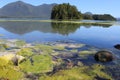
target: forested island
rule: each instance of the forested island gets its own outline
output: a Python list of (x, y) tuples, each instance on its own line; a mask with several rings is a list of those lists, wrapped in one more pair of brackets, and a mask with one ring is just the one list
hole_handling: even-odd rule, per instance
[(63, 4), (55, 5), (52, 10), (51, 17), (51, 19), (65, 20), (76, 19), (81, 19), (96, 20), (107, 20), (114, 21), (117, 19), (112, 16), (113, 15), (107, 14), (83, 14), (79, 11), (77, 10), (76, 6), (71, 5), (68, 3), (69, 4), (64, 3)]

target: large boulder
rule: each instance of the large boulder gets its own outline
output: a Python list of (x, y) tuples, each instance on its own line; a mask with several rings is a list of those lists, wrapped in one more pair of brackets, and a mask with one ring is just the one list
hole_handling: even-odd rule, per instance
[(120, 50), (120, 44), (118, 44), (114, 46), (115, 48)]
[(98, 51), (95, 55), (94, 57), (96, 61), (105, 62), (109, 62), (113, 60), (113, 54), (111, 52), (107, 51)]

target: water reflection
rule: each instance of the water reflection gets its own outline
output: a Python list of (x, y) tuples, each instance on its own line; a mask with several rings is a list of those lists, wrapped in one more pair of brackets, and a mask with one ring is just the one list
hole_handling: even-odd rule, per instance
[(48, 33), (52, 32), (51, 23), (47, 23), (37, 22), (2, 22), (1, 24), (0, 22), (0, 26), (6, 30), (15, 34), (20, 34), (18, 35), (29, 33), (34, 31), (38, 31), (46, 33)]
[(68, 34), (73, 33), (82, 26), (87, 27), (85, 28), (90, 28), (91, 26), (95, 26), (99, 27), (101, 26), (107, 28), (111, 26), (110, 24), (105, 24), (91, 23), (86, 23), (88, 24), (84, 23), (80, 24), (76, 23), (78, 24), (72, 23), (59, 23), (51, 22), (53, 23), (47, 22), (33, 22), (29, 21), (31, 22), (27, 22), (23, 21), (25, 22), (20, 21), (20, 22), (15, 21), (13, 22), (0, 22), (0, 27), (1, 27), (8, 31), (9, 32), (16, 34), (22, 35), (28, 33), (35, 31), (39, 31), (45, 33), (58, 33), (62, 35), (70, 35)]
[[(68, 23), (62, 22), (64, 23), (56, 22), (48, 22), (30, 21), (3, 21), (5, 22), (0, 22), (0, 34), (1, 34), (5, 35), (1, 38), (14, 39), (20, 39), (24, 40), (28, 42), (35, 42), (50, 41), (54, 41), (52, 42), (59, 40), (72, 40), (76, 42), (79, 42), (94, 46), (101, 47), (113, 47), (114, 44), (116, 44), (120, 43), (120, 36), (119, 38), (120, 31), (120, 27), (110, 25), (105, 23), (106, 24), (101, 24), (96, 22), (96, 23)], [(109, 39), (108, 37), (109, 35)], [(113, 27), (110, 27), (111, 26)]]
[(111, 24), (102, 23), (98, 22), (99, 23), (81, 23), (81, 26), (85, 26), (83, 27), (89, 28), (93, 26), (99, 27), (108, 28), (113, 25)]
[(51, 23), (53, 31), (53, 32), (58, 33), (64, 35), (69, 35), (70, 33), (74, 33), (79, 27), (80, 29), (80, 24), (68, 23)]

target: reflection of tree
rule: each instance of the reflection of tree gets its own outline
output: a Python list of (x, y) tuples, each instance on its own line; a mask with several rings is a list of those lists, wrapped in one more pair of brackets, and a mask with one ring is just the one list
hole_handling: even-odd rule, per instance
[(79, 28), (81, 27), (79, 26), (85, 26), (83, 27), (89, 28), (93, 26), (100, 27), (108, 28), (109, 27), (113, 25), (109, 24), (97, 23), (59, 23), (55, 22), (57, 23), (53, 22), (51, 23), (53, 30), (53, 32), (58, 33), (64, 35), (69, 35), (69, 34), (74, 32)]
[(57, 23), (53, 22), (51, 23), (53, 30), (53, 32), (58, 33), (64, 35), (69, 35), (71, 33), (75, 32), (80, 26), (80, 24), (70, 23)]
[(101, 26), (107, 28), (111, 26), (113, 26), (109, 24), (97, 23), (99, 22), (93, 23), (83, 23), (85, 22), (81, 23), (65, 23), (63, 22), (59, 23), (55, 22), (57, 23), (53, 22), (52, 23), (48, 22), (38, 22), (26, 21), (28, 22), (24, 21), (22, 21), (18, 22), (20, 21), (15, 21), (9, 22), (5, 21), (7, 22), (0, 22), (0, 27), (4, 28), (6, 30), (15, 34), (21, 34), (19, 35), (35, 31), (38, 31), (46, 33), (58, 33), (64, 35), (69, 35), (69, 34), (74, 32), (81, 26), (88, 28), (92, 27), (93, 26), (99, 27)]
[(111, 26), (112, 26), (112, 24), (108, 24), (97, 22), (95, 23), (82, 23), (81, 26), (83, 26), (87, 28), (89, 28), (93, 26), (100, 27), (107, 28)]

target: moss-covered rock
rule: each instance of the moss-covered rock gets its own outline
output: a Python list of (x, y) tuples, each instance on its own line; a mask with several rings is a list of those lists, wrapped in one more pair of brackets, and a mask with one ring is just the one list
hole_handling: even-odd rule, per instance
[(19, 55), (26, 57), (32, 56), (33, 54), (32, 49), (28, 48), (24, 48), (22, 49), (18, 52), (16, 53)]
[(1, 57), (0, 58), (0, 79), (3, 80), (21, 80), (23, 77), (23, 73), (19, 71), (19, 68), (18, 68), (11, 64), (13, 63), (7, 59), (9, 58)]
[[(16, 65), (17, 67), (19, 63), (19, 62), (25, 59), (25, 57), (19, 55), (13, 54), (5, 54), (7, 55), (0, 56), (0, 59), (3, 60), (4, 60), (5, 63), (3, 64), (9, 64), (7, 63), (12, 62), (12, 64)], [(2, 63), (3, 61), (0, 62)]]
[(88, 50), (84, 50), (79, 52), (79, 56), (84, 58), (88, 56), (88, 55), (95, 54), (97, 52), (93, 50), (94, 51)]
[(20, 66), (21, 70), (24, 70), (22, 71), (29, 73), (27, 72), (36, 73), (41, 73), (51, 71), (53, 66), (52, 65), (52, 60), (50, 56), (48, 55), (36, 55), (34, 56), (29, 59), (28, 59), (24, 62), (20, 64), (19, 63), (19, 68)]
[(33, 48), (37, 51), (35, 52), (47, 54), (51, 54), (53, 50), (53, 47), (48, 45), (39, 44), (37, 45)]
[(96, 80), (96, 76), (100, 76), (99, 77), (104, 79), (107, 80), (112, 80), (112, 78), (104, 72), (101, 70), (104, 69), (104, 66), (97, 64), (94, 65), (90, 67), (91, 66), (86, 66), (76, 67), (69, 69), (65, 70), (61, 70), (57, 72), (51, 76), (43, 76), (38, 79), (40, 80)]
[(16, 46), (21, 47), (25, 45), (26, 43), (27, 42), (20, 40), (18, 40), (15, 42)]
[(4, 51), (10, 47), (6, 44), (0, 44), (0, 51)]

